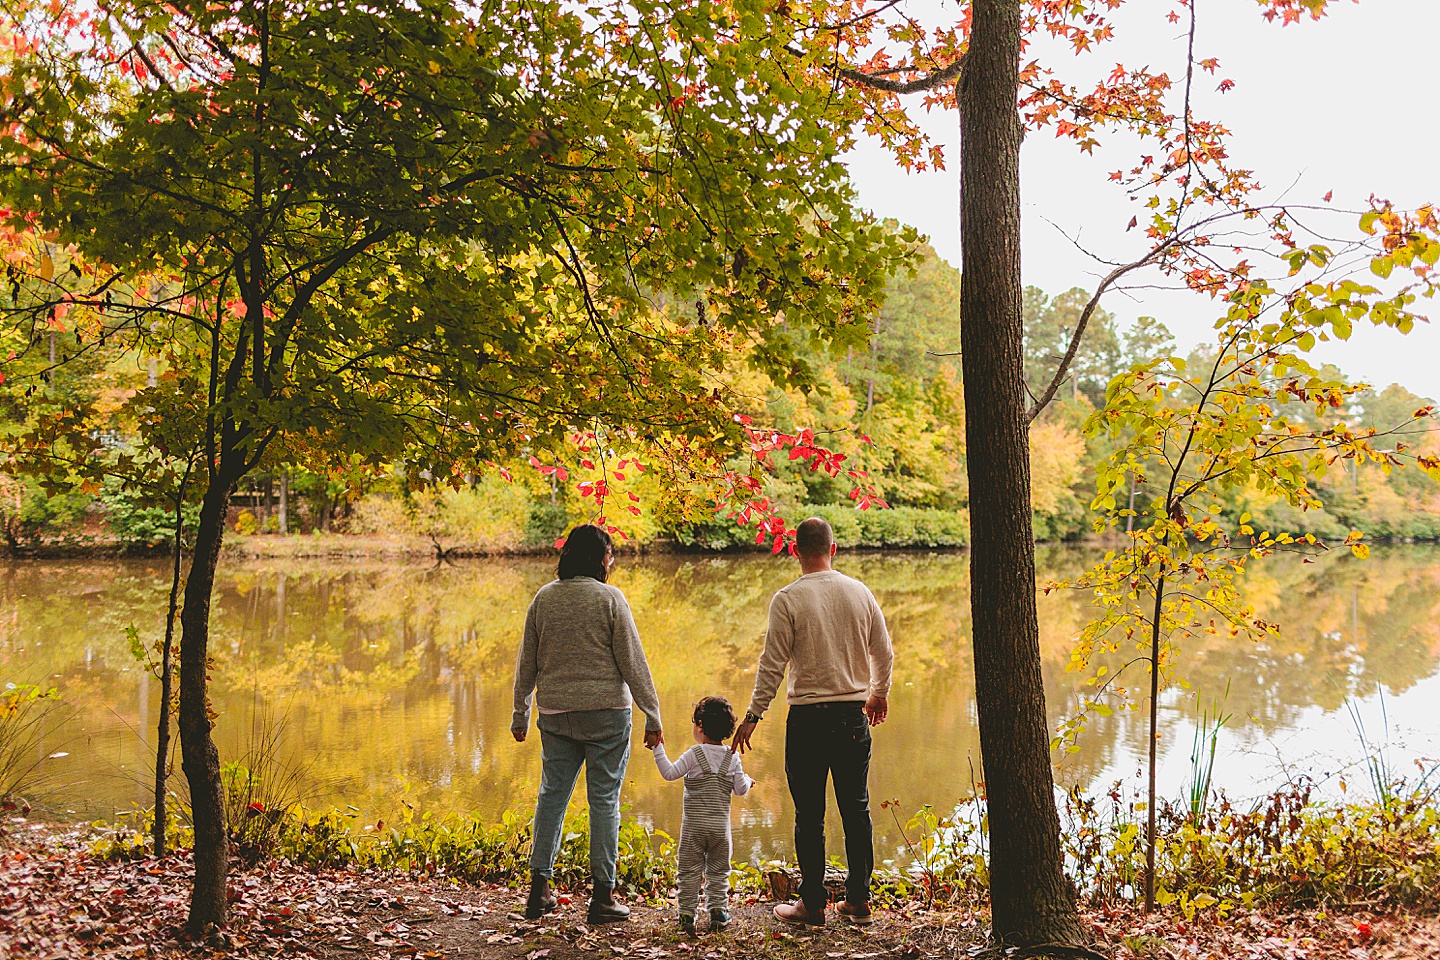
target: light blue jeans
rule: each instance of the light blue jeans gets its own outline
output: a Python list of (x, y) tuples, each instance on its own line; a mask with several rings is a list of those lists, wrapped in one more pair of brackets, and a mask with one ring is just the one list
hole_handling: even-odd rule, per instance
[(631, 710), (608, 709), (538, 716), (542, 745), (542, 775), (533, 828), (531, 871), (539, 877), (551, 878), (563, 830), (565, 815), (582, 763), (586, 771), (590, 832), (590, 866), (594, 883), (613, 888), (616, 882), (621, 787), (628, 764), (631, 741)]

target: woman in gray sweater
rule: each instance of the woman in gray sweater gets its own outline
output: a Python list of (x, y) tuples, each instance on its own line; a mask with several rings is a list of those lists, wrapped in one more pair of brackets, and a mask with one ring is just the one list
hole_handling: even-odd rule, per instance
[(644, 743), (648, 750), (663, 741), (658, 699), (631, 612), (622, 591), (606, 582), (614, 557), (610, 535), (596, 525), (584, 524), (573, 529), (562, 547), (557, 579), (540, 588), (529, 608), (515, 674), (512, 736), (523, 743), (529, 730), (532, 700), (537, 701), (542, 748), (542, 775), (533, 828), (530, 890), (525, 913), (530, 920), (555, 910), (557, 902), (550, 888), (565, 815), (582, 763), (586, 771), (590, 826), (590, 860), (593, 888), (588, 918), (591, 925), (627, 919), (630, 909), (614, 901), (620, 808), (619, 796), (630, 753), (632, 702), (647, 716)]

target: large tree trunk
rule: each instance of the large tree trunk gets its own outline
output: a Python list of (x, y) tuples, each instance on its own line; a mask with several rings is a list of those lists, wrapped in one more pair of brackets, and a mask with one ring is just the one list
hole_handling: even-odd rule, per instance
[(178, 723), (182, 753), (182, 766), (190, 787), (194, 833), (195, 879), (186, 929), (197, 934), (210, 924), (224, 924), (227, 914), (227, 891), (228, 851), (223, 792), (218, 752), (212, 738), (207, 695), (208, 638), (211, 597), (224, 529), (225, 511), (234, 484), (213, 479), (202, 503), (181, 621), (180, 697)]
[(995, 940), (1022, 946), (1082, 943), (1072, 888), (1063, 873), (1040, 658), (1036, 604), (1027, 417), (1024, 390), (1019, 181), (1019, 151), (1023, 134), (1017, 109), (1021, 25), (1019, 0), (974, 0), (972, 33), (961, 88), (962, 348), (972, 540), (971, 570), (976, 696), (989, 818), (992, 919)]

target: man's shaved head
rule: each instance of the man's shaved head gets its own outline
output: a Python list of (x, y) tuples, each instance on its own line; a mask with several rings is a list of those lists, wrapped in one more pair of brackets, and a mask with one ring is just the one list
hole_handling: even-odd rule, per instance
[(799, 524), (796, 531), (795, 545), (797, 554), (803, 558), (816, 559), (828, 557), (834, 540), (832, 528), (827, 521), (819, 517), (810, 517)]

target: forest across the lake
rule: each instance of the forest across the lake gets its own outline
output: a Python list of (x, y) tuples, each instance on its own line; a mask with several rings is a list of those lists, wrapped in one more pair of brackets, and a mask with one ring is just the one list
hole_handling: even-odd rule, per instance
[[(867, 472), (889, 509), (856, 510), (845, 477), (810, 469), (807, 460), (775, 461), (759, 492), (787, 517), (824, 516), (844, 547), (923, 548), (966, 546), (969, 536), (964, 403), (959, 360), (959, 271), (921, 243), (915, 270), (891, 277), (884, 305), (873, 319), (868, 350), (835, 357), (816, 347), (804, 355), (818, 382), (805, 393), (750, 370), (737, 386), (743, 412), (786, 429), (833, 436), (834, 448)], [(597, 504), (564, 480), (590, 475), (597, 466), (576, 449), (569, 463), (546, 463), (544, 473), (524, 455), (453, 484), (421, 486), (399, 464), (385, 472), (362, 466), (320, 474), (294, 464), (270, 463), (247, 478), (230, 498), (228, 549), (240, 555), (412, 554), (471, 555), (547, 550), (571, 525), (592, 518)], [(1173, 352), (1175, 341), (1163, 323), (1148, 316), (1125, 323), (1097, 308), (1058, 397), (1031, 427), (1031, 500), (1037, 541), (1075, 541), (1091, 533), (1097, 472), (1121, 441), (1086, 427), (1116, 374)], [(1322, 508), (1301, 511), (1276, 494), (1243, 487), (1227, 491), (1216, 506), (1235, 528), (1247, 512), (1256, 526), (1340, 542), (1354, 529), (1375, 540), (1440, 540), (1440, 485), (1423, 471), (1346, 461), (1313, 482)], [(47, 490), (34, 476), (0, 474), (0, 522), (11, 553), (142, 552), (166, 548), (174, 530), (173, 507), (146, 499), (116, 476), (94, 490)], [(683, 549), (724, 550), (755, 545), (755, 530), (735, 523), (730, 509), (666, 502), (661, 483), (630, 464), (618, 473), (638, 499), (610, 512), (629, 545), (668, 543)], [(1410, 456), (1440, 453), (1440, 436), (1408, 421), (1429, 402), (1398, 385), (1376, 385), (1354, 394), (1343, 409), (1320, 412), (1298, 400), (1279, 412), (1311, 426), (1339, 418), (1358, 432), (1404, 430), (1384, 442), (1408, 447)], [(1054, 372), (1091, 295), (1078, 287), (1052, 296), (1032, 286), (1025, 290), (1025, 371), (1031, 394), (1042, 392)], [(69, 404), (110, 404), (154, 382), (157, 368), (118, 348), (54, 371), (52, 386)], [(117, 418), (105, 439), (110, 457), (122, 457), (136, 441), (130, 426)], [(279, 534), (316, 536), (311, 543), (275, 542)], [(1141, 484), (1133, 491), (1137, 504), (1158, 493)], [(1203, 346), (1188, 356), (1192, 368), (1209, 359)]]

